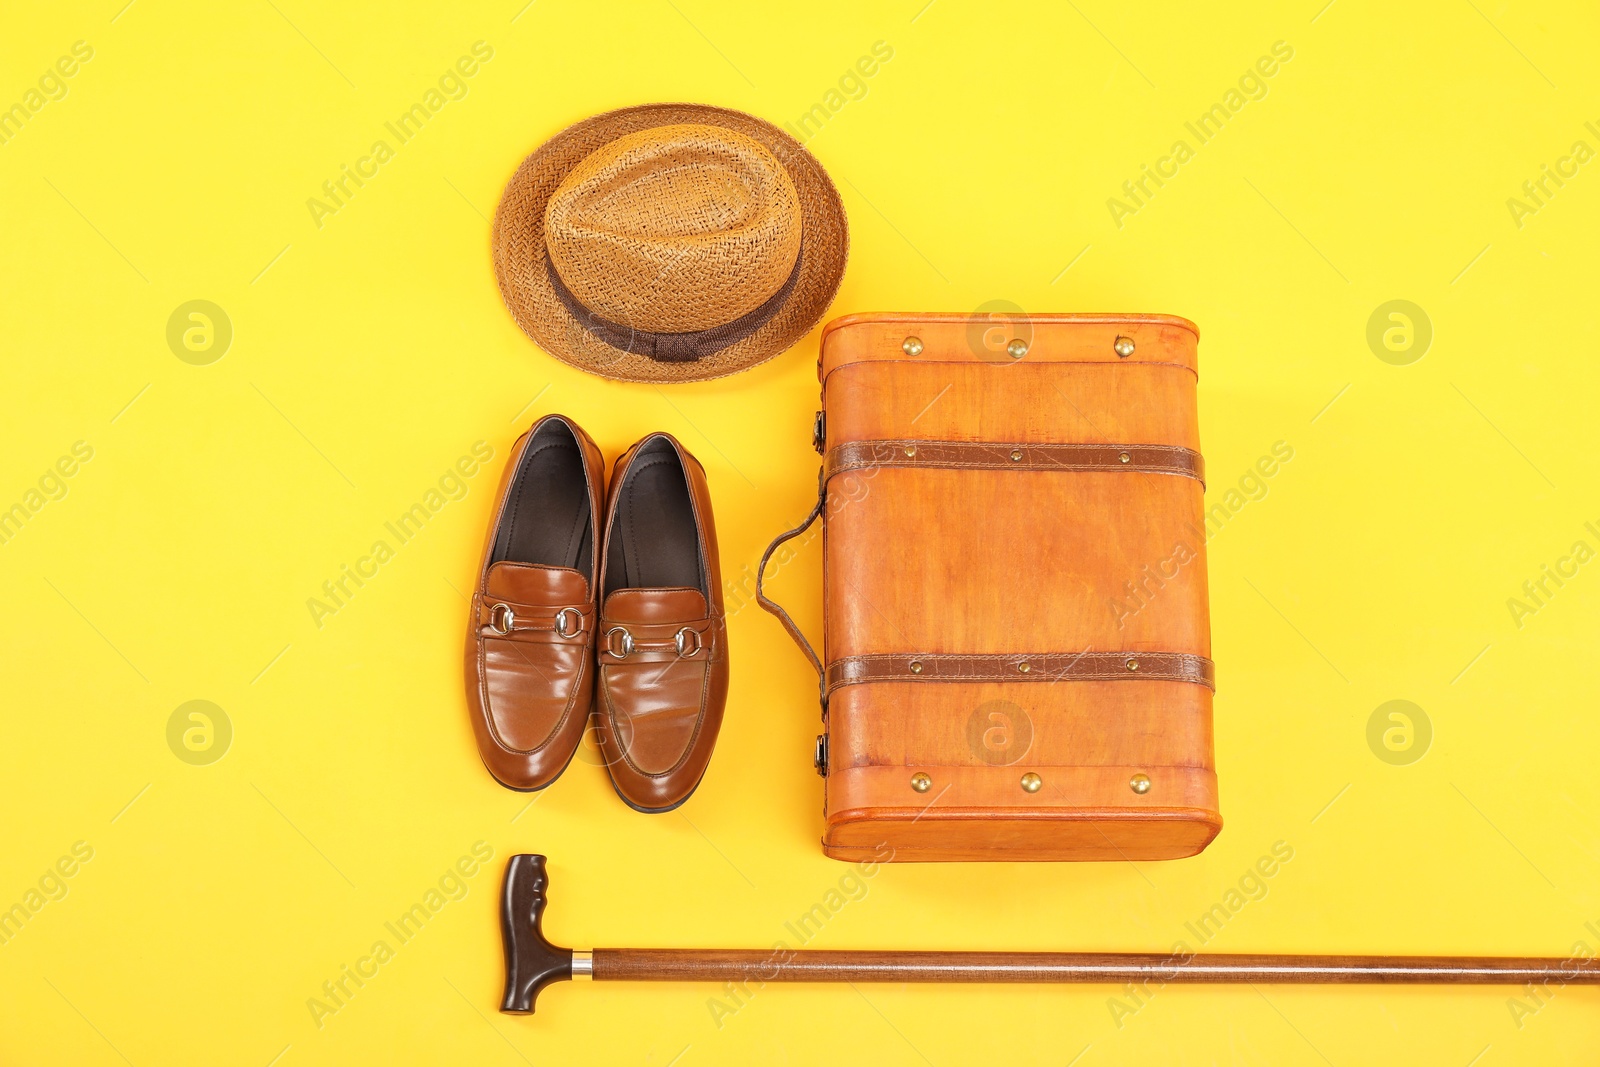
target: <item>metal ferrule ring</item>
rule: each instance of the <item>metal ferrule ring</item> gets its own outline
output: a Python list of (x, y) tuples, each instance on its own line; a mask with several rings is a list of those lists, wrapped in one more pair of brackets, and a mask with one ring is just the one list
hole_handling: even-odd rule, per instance
[[(566, 607), (557, 612), (554, 618), (554, 628), (556, 633), (563, 638), (567, 638), (583, 634), (583, 616), (579, 609), (571, 607)], [(568, 618), (575, 618), (575, 622), (568, 624)]]
[(504, 603), (497, 603), (491, 608), (489, 625), (494, 632), (501, 635), (507, 635), (511, 633), (515, 624), (515, 616), (511, 607)]
[[(625, 658), (633, 653), (635, 645), (632, 635), (624, 626), (614, 626), (605, 633), (605, 650), (607, 654), (619, 659)], [(615, 635), (622, 634), (621, 650), (619, 653)]]

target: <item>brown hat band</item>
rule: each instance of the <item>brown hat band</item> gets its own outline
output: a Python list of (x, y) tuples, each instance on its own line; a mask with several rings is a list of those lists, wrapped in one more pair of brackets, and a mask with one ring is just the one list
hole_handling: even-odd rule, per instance
[(627, 353), (640, 354), (658, 362), (687, 363), (709, 356), (751, 335), (772, 319), (784, 305), (801, 274), (802, 250), (796, 257), (793, 269), (776, 293), (755, 309), (727, 323), (699, 331), (672, 333), (642, 331), (606, 319), (582, 305), (563, 282), (550, 259), (546, 257), (547, 272), (553, 293), (571, 316), (590, 334), (612, 347)]

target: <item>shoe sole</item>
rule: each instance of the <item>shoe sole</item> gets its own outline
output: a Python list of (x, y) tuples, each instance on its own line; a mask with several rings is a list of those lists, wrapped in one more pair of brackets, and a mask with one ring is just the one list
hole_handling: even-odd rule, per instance
[(658, 808), (652, 808), (644, 807), (634, 803), (622, 794), (615, 780), (608, 773), (608, 780), (617, 796), (623, 803), (636, 812), (647, 814), (657, 814), (668, 813), (681, 807), (695, 794), (703, 780), (703, 775), (684, 797), (670, 805)]
[(535, 793), (543, 791), (553, 785), (566, 773), (582, 745), (582, 735), (580, 734), (579, 745), (575, 746), (572, 752), (562, 766), (551, 779), (542, 785), (530, 787), (515, 786), (505, 782), (497, 777), (485, 760), (484, 765), (495, 782), (507, 790), (522, 793)]

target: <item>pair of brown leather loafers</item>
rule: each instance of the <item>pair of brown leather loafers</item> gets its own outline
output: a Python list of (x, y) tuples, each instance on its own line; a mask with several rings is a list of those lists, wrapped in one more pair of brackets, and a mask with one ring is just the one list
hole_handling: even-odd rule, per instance
[(564, 416), (550, 414), (516, 442), (500, 485), (470, 615), (465, 651), (466, 687), (470, 717), (484, 763), (498, 781), (516, 790), (540, 790), (559, 777), (576, 752), (591, 716), (616, 791), (629, 806), (648, 813), (672, 810), (689, 798), (705, 773), (720, 727), (728, 682), (727, 645), (715, 531), (704, 471), (698, 461), (667, 433), (653, 433), (633, 445), (616, 461), (607, 498), (601, 451), (581, 428)]

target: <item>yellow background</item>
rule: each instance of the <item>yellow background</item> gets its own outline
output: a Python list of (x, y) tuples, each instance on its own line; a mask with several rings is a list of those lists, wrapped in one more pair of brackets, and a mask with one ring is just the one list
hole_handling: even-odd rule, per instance
[[(0, 150), (5, 236), (0, 246), (0, 508), (19, 501), (77, 440), (94, 454), (0, 551), (4, 688), (2, 908), (20, 901), (79, 840), (94, 854), (0, 951), (0, 1060), (70, 1064), (625, 1063), (1578, 1063), (1600, 1043), (1600, 999), (1574, 987), (1513, 1013), (1510, 989), (1164, 988), (1118, 1027), (1104, 987), (768, 987), (716, 1026), (710, 986), (558, 986), (530, 1019), (499, 1016), (498, 877), (512, 852), (551, 856), (550, 935), (568, 945), (767, 946), (848, 871), (819, 855), (820, 785), (809, 764), (817, 717), (810, 671), (776, 623), (752, 604), (732, 614), (733, 679), (726, 726), (704, 787), (680, 813), (642, 817), (619, 803), (590, 752), (536, 799), (499, 789), (481, 768), (464, 715), (459, 654), (464, 608), (505, 449), (538, 413), (572, 414), (611, 456), (651, 429), (676, 433), (707, 465), (730, 580), (806, 510), (814, 488), (815, 341), (730, 380), (659, 389), (587, 378), (540, 353), (509, 320), (490, 275), (487, 217), (519, 160), (567, 123), (647, 100), (704, 100), (793, 124), (880, 40), (894, 53), (807, 143), (837, 181), (852, 222), (852, 260), (833, 311), (970, 310), (1000, 299), (1032, 311), (1170, 311), (1201, 324), (1201, 420), (1213, 504), (1280, 440), (1295, 454), (1210, 543), (1218, 756), (1226, 829), (1200, 858), (1160, 864), (886, 866), (813, 946), (1167, 949), (1279, 840), (1295, 854), (1210, 944), (1212, 950), (1541, 953), (1600, 948), (1595, 632), (1600, 565), (1588, 563), (1518, 628), (1505, 602), (1600, 524), (1594, 409), (1600, 163), (1588, 163), (1519, 227), (1505, 202), (1600, 124), (1594, 13), (1575, 3), (1120, 5), (905, 0), (772, 6), (692, 0), (382, 5), (104, 0), (9, 11), (0, 41), (0, 106), (18, 100), (79, 39), (95, 54)], [(305, 604), (480, 439), (497, 457), (320, 630)], [(321, 229), (305, 205), (480, 39), (494, 58)], [(314, 1023), (307, 1004), (480, 839), (495, 858), (336, 1014)], [(225, 308), (235, 335), (223, 359), (194, 367), (167, 347), (168, 315), (194, 298)], [(1367, 318), (1392, 298), (1423, 307), (1435, 334), (1421, 361), (1393, 367), (1367, 347)], [(1420, 762), (1388, 765), (1367, 747), (1367, 718), (1391, 698), (1423, 707), (1435, 736)], [(167, 747), (168, 717), (195, 698), (224, 708), (235, 733), (224, 759), (193, 767)], [(1184, 130), (1280, 40), (1294, 57), (1203, 147)], [(1182, 137), (1196, 154), (1119, 229), (1105, 202)], [(776, 579), (778, 594), (817, 632), (820, 564), (814, 547)]]

